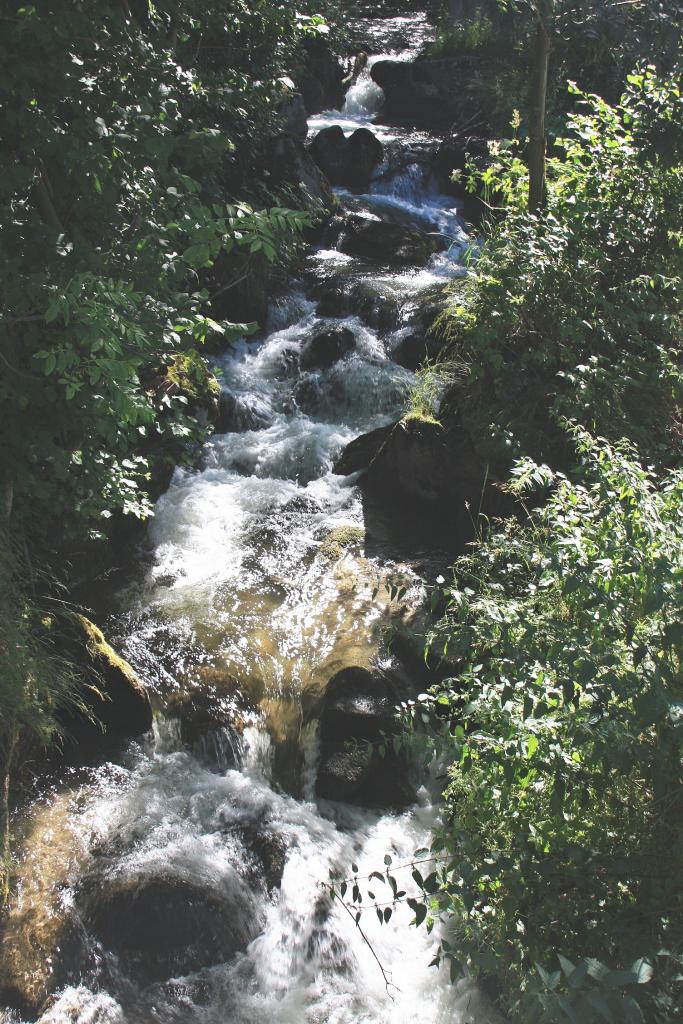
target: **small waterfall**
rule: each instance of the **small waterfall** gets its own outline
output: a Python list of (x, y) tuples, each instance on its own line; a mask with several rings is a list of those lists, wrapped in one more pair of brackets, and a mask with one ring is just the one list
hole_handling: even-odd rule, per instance
[(360, 73), (356, 81), (348, 90), (342, 110), (342, 117), (351, 120), (370, 121), (380, 112), (384, 99), (383, 90), (373, 80), (370, 73), (373, 61), (372, 57)]

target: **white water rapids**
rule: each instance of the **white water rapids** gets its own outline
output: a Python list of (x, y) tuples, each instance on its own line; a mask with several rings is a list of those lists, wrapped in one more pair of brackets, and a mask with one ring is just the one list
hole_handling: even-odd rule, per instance
[[(31, 886), (48, 885), (38, 874), (59, 878), (61, 907), (69, 909), (84, 875), (112, 881), (166, 876), (218, 895), (227, 915), (241, 913), (251, 941), (232, 957), (188, 975), (141, 986), (125, 974), (115, 957), (86, 935), (91, 956), (41, 1019), (41, 1024), (410, 1024), (486, 1024), (494, 1019), (468, 981), (452, 986), (446, 972), (429, 967), (434, 938), (408, 925), (413, 913), (400, 905), (390, 923), (380, 927), (372, 910), (362, 918), (368, 941), (393, 981), (389, 988), (353, 920), (324, 894), (330, 871), (347, 871), (353, 861), (364, 876), (381, 866), (388, 851), (396, 863), (409, 863), (415, 849), (425, 845), (439, 812), (428, 783), (418, 786), (418, 804), (402, 814), (373, 812), (315, 799), (316, 738), (314, 724), (302, 724), (302, 703), (345, 664), (370, 664), (377, 653), (380, 628), (388, 622), (387, 600), (372, 596), (376, 583), (390, 572), (411, 573), (377, 554), (348, 551), (334, 562), (324, 555), (325, 540), (335, 528), (364, 529), (364, 503), (353, 479), (334, 475), (331, 466), (344, 445), (361, 433), (391, 421), (403, 411), (413, 376), (390, 359), (401, 329), (381, 335), (354, 316), (342, 321), (355, 335), (356, 349), (328, 369), (300, 373), (297, 356), (321, 321), (303, 287), (272, 307), (268, 330), (260, 340), (239, 344), (219, 360), (222, 380), (241, 430), (211, 438), (199, 470), (178, 470), (149, 530), (153, 554), (149, 570), (123, 595), (117, 625), (119, 645), (158, 697), (159, 711), (153, 739), (132, 747), (123, 761), (76, 773), (72, 784), (41, 804), (35, 814), (60, 815), (68, 841), (54, 846), (49, 870), (40, 859), (50, 839), (30, 853), (20, 897), (30, 906)], [(408, 305), (418, 294), (464, 271), (457, 261), (465, 238), (453, 200), (438, 194), (416, 164), (376, 185), (361, 200), (380, 216), (398, 212), (422, 229), (444, 233), (452, 246), (421, 269), (372, 271), (371, 284)], [(181, 747), (174, 722), (163, 716), (164, 703), (177, 691), (236, 678), (257, 710), (245, 731), (243, 763), (219, 772)], [(311, 132), (335, 122), (349, 132), (376, 119), (383, 95), (365, 70), (350, 91), (343, 109), (311, 118)], [(268, 845), (277, 839), (284, 864), (281, 883), (270, 890), (260, 879), (245, 833)], [(314, 273), (353, 270), (354, 261), (333, 249), (313, 250), (308, 263)], [(277, 745), (295, 739), (300, 748), (299, 792), (278, 763)], [(406, 142), (406, 130), (374, 125), (378, 138), (400, 146)], [(418, 42), (425, 25), (417, 18), (414, 35)], [(408, 18), (395, 31), (409, 31)]]

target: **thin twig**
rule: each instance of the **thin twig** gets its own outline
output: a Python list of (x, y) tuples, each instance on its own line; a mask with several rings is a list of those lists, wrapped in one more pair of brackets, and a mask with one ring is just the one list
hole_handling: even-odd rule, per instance
[[(390, 980), (390, 976), (385, 969), (373, 947), (360, 925), (356, 917), (343, 900), (339, 899), (339, 901), (346, 912), (351, 917), (363, 940), (367, 946), (376, 962), (382, 974), (387, 993), (394, 1002), (394, 998), (389, 988), (395, 988), (397, 992), (401, 990)], [(334, 890), (330, 890), (333, 899), (337, 897)]]

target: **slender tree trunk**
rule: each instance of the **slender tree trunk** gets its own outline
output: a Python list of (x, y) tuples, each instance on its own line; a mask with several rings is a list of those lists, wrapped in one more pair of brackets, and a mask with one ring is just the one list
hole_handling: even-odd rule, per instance
[(0, 911), (5, 906), (9, 893), (10, 865), (10, 794), (12, 770), (18, 738), (18, 731), (15, 723), (7, 723), (6, 728), (7, 732), (1, 756), (0, 769)]
[(453, 23), (457, 23), (465, 21), (471, 18), (479, 6), (479, 0), (449, 0), (449, 11), (450, 17)]
[(51, 190), (46, 175), (40, 170), (35, 184), (33, 189), (33, 193), (35, 205), (43, 221), (51, 226), (64, 235), (64, 228), (55, 207), (52, 199)]
[(10, 479), (6, 479), (3, 486), (2, 505), (0, 512), (1, 519), (7, 526), (10, 522), (12, 514), (14, 494), (14, 482)]
[(546, 143), (545, 122), (549, 63), (554, 15), (554, 0), (538, 0), (536, 7), (536, 26), (533, 43), (531, 66), (529, 134), (528, 160), (529, 166), (529, 187), (528, 208), (531, 213), (537, 213), (544, 207), (546, 192)]

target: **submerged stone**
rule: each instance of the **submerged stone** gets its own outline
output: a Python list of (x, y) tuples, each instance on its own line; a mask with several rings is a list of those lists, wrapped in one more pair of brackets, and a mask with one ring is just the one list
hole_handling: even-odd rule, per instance
[(352, 212), (346, 217), (339, 247), (342, 252), (365, 259), (369, 259), (385, 265), (396, 266), (420, 265), (426, 263), (431, 255), (442, 247), (442, 241), (434, 236), (428, 235), (416, 229), (399, 224), (381, 220), (376, 217)]
[(86, 883), (79, 900), (84, 922), (106, 953), (114, 954), (125, 974), (141, 983), (146, 984), (193, 972), (229, 960), (246, 947), (259, 931), (262, 922), (256, 903), (246, 884), (235, 878), (229, 892), (167, 873), (149, 876), (129, 876), (112, 879), (95, 878)]
[(301, 367), (305, 370), (324, 369), (330, 366), (355, 348), (356, 340), (353, 331), (343, 325), (336, 325), (316, 333), (304, 346), (301, 356)]

